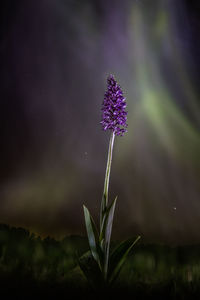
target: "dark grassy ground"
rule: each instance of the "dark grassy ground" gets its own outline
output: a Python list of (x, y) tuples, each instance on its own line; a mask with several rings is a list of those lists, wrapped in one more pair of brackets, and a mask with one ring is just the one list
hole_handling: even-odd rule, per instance
[(88, 249), (87, 238), (76, 236), (69, 236), (60, 241), (57, 241), (51, 238), (42, 239), (21, 228), (15, 228), (4, 225), (0, 225), (0, 294), (4, 299), (12, 296), (12, 299), (20, 298), (55, 299), (71, 299), (74, 297), (81, 299), (109, 299), (121, 295), (123, 299), (193, 299), (198, 299), (200, 295), (200, 246), (196, 245), (190, 246), (169, 247), (165, 245), (147, 244), (139, 243), (133, 250), (122, 270), (119, 279), (114, 287), (108, 290), (93, 290), (88, 283), (81, 271), (77, 263), (77, 258)]

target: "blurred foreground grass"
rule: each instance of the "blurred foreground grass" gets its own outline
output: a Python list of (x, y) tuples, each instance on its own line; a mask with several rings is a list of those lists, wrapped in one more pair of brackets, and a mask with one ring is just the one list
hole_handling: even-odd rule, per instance
[[(80, 293), (88, 298), (89, 293), (95, 293), (96, 300), (101, 297), (101, 291), (97, 293), (91, 290), (77, 263), (77, 257), (81, 256), (88, 248), (87, 237), (73, 236), (66, 237), (62, 240), (58, 241), (49, 237), (42, 239), (22, 228), (16, 228), (1, 224), (0, 227), (0, 293), (9, 294), (12, 290), (15, 294), (24, 292), (29, 297), (43, 294), (48, 297), (55, 295), (57, 297), (63, 293), (67, 294), (70, 290), (74, 293)], [(150, 244), (144, 244), (141, 242), (136, 245), (123, 268), (116, 286), (110, 291), (112, 295), (122, 293), (128, 296), (133, 295), (135, 300), (143, 297), (157, 299), (188, 299), (192, 296), (196, 298), (200, 295), (200, 245), (194, 245), (171, 247), (166, 245)]]

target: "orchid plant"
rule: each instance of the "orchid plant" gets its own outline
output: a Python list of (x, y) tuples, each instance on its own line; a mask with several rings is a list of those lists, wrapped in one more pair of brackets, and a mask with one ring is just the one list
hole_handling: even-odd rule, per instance
[(104, 100), (102, 106), (102, 121), (100, 122), (104, 131), (109, 130), (111, 131), (105, 177), (103, 194), (102, 197), (100, 212), (100, 225), (98, 230), (90, 213), (86, 206), (83, 206), (88, 239), (90, 248), (90, 250), (81, 257), (79, 259), (79, 263), (80, 267), (87, 278), (92, 284), (103, 285), (112, 285), (118, 276), (123, 265), (130, 251), (140, 238), (140, 235), (134, 240), (130, 239), (122, 242), (110, 253), (110, 245), (113, 220), (117, 197), (110, 203), (108, 197), (109, 182), (110, 176), (112, 158), (115, 136), (123, 136), (127, 131), (127, 119), (126, 102), (121, 88), (115, 79), (113, 75), (109, 75), (107, 79), (107, 89), (104, 96)]

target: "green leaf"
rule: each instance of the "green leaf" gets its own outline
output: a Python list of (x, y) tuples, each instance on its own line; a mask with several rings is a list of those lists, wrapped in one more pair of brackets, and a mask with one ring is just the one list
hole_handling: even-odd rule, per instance
[(114, 212), (116, 204), (117, 197), (116, 197), (111, 204), (105, 211), (103, 215), (102, 225), (101, 227), (100, 240), (102, 243), (103, 239), (105, 243), (107, 242), (111, 235), (112, 227)]
[(102, 227), (103, 223), (104, 215), (105, 217), (106, 208), (107, 198), (107, 194), (106, 196), (104, 192), (103, 194), (101, 203), (100, 216), (100, 227)]
[(116, 197), (111, 204), (106, 210), (103, 216), (102, 226), (101, 231), (100, 238), (100, 242), (101, 248), (104, 253), (104, 264), (103, 262), (104, 268), (104, 274), (105, 278), (107, 277), (107, 273), (109, 256), (110, 241), (111, 237), (113, 220), (117, 197)]
[(94, 221), (91, 216), (87, 208), (83, 205), (84, 211), (85, 220), (87, 232), (89, 244), (91, 251), (92, 254), (94, 258), (100, 266), (100, 259), (98, 251), (99, 251), (98, 242), (98, 232), (95, 224)]
[(87, 252), (83, 254), (79, 259), (78, 257), (78, 263), (81, 269), (88, 281), (93, 287), (100, 286), (103, 284), (103, 279), (101, 271), (98, 264), (94, 258), (91, 253), (91, 251), (87, 251)]
[(117, 195), (116, 197), (109, 207), (107, 215), (108, 215), (106, 225), (105, 234), (105, 238), (106, 248), (109, 248), (111, 235), (112, 231), (112, 227), (114, 214), (117, 198)]
[(131, 239), (124, 241), (117, 246), (112, 253), (110, 258), (108, 274), (108, 279), (110, 283), (113, 283), (119, 274), (124, 263), (129, 253), (132, 248), (137, 242), (140, 238), (140, 236), (138, 236), (134, 241)]

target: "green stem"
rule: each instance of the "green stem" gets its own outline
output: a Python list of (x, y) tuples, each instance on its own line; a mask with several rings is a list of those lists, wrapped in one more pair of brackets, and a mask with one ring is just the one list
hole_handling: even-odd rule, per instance
[(108, 154), (106, 170), (104, 185), (104, 189), (102, 199), (101, 205), (100, 222), (100, 230), (101, 230), (104, 213), (107, 207), (108, 203), (108, 193), (109, 183), (111, 167), (112, 157), (114, 141), (115, 136), (114, 132), (112, 132), (110, 138)]

